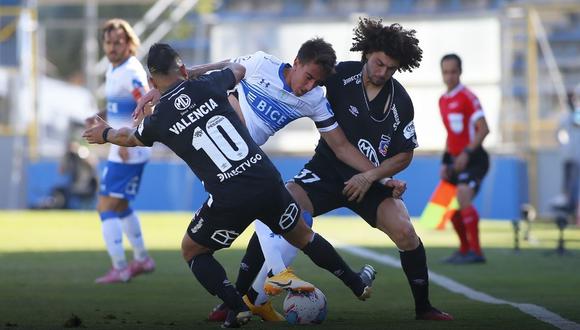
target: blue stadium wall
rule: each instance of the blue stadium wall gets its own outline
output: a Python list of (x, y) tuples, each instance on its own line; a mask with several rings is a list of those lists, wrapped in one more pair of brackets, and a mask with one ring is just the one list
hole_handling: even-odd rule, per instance
[[(136, 210), (159, 211), (195, 211), (205, 199), (206, 195), (200, 182), (180, 160), (175, 162), (151, 162), (146, 167), (139, 194), (133, 205)], [(491, 168), (475, 201), (482, 218), (509, 220), (518, 217), (520, 205), (528, 201), (527, 168), (524, 160), (511, 156), (492, 156)], [(416, 156), (409, 168), (397, 177), (408, 182), (408, 189), (404, 198), (411, 216), (416, 217), (420, 215), (433, 190), (437, 184), (440, 163), (439, 156)], [(29, 206), (38, 205), (42, 199), (50, 193), (51, 188), (66, 181), (66, 178), (58, 174), (58, 163), (49, 159), (28, 164), (27, 199)], [(298, 172), (309, 158), (303, 157), (273, 157), (272, 159), (286, 181)], [(346, 209), (333, 211), (333, 215), (350, 215), (350, 211)]]

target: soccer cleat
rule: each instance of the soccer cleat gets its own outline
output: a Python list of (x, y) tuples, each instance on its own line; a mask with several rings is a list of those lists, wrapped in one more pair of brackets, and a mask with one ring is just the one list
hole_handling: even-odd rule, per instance
[(466, 253), (466, 254), (459, 258), (454, 261), (453, 264), (468, 264), (481, 263), (485, 263), (486, 261), (485, 257), (483, 255), (479, 255), (472, 251), (470, 251)]
[(251, 303), (247, 295), (243, 295), (243, 300), (247, 307), (249, 308), (253, 315), (256, 315), (261, 317), (263, 321), (274, 322), (285, 321), (284, 316), (277, 312), (272, 305), (271, 301), (267, 301), (267, 302), (261, 305), (255, 305)]
[(208, 316), (208, 321), (213, 322), (223, 322), (226, 320), (229, 309), (226, 305), (225, 303), (221, 303), (213, 309), (211, 313)]
[(377, 273), (373, 266), (366, 264), (358, 273), (358, 274), (362, 281), (365, 286), (363, 291), (361, 295), (357, 296), (359, 300), (364, 301), (369, 298), (370, 298), (372, 291), (372, 284), (375, 278)]
[(434, 307), (430, 307), (430, 309), (422, 313), (416, 315), (416, 320), (422, 320), (441, 321), (447, 321), (454, 320), (453, 316), (447, 313), (440, 311)]
[(271, 277), (267, 278), (264, 284), (264, 290), (267, 295), (274, 296), (280, 294), (284, 290), (288, 290), (298, 292), (313, 292), (315, 288), (311, 283), (302, 280), (296, 276), (293, 272), (291, 268), (286, 268), (285, 270)]
[(221, 327), (224, 328), (238, 328), (246, 324), (250, 321), (252, 316), (252, 312), (248, 308), (245, 304), (240, 311), (229, 310), (225, 321), (224, 322)]
[(113, 268), (103, 276), (96, 279), (94, 283), (101, 284), (124, 283), (125, 283), (130, 280), (131, 276), (131, 272), (128, 267), (120, 270)]
[(135, 277), (141, 274), (145, 274), (150, 273), (154, 271), (156, 266), (155, 262), (151, 257), (147, 257), (146, 259), (142, 261), (134, 260), (129, 264), (129, 269), (131, 273), (131, 277)]
[(462, 253), (458, 250), (459, 251), (456, 251), (450, 256), (442, 260), (443, 263), (448, 263), (452, 264), (456, 263), (459, 259), (463, 258), (465, 255), (466, 254)]

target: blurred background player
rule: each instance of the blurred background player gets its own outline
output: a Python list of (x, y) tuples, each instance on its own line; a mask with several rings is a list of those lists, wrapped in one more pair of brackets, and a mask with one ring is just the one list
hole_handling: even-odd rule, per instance
[(457, 185), (457, 199), (459, 206), (459, 210), (454, 212), (451, 218), (452, 223), (460, 241), (460, 248), (444, 261), (455, 264), (476, 263), (482, 263), (486, 261), (481, 249), (478, 229), (479, 215), (472, 202), (489, 168), (489, 157), (482, 145), (485, 138), (490, 132), (479, 100), (468, 88), (461, 84), (462, 64), (460, 57), (454, 53), (443, 56), (440, 63), (443, 80), (447, 88), (447, 92), (439, 98), (439, 104), (442, 120), (448, 134), (440, 173), (441, 179)]
[(558, 131), (558, 138), (563, 165), (562, 198), (559, 206), (568, 214), (573, 215), (576, 213), (576, 223), (580, 226), (580, 209), (578, 211), (580, 182), (580, 84), (575, 87), (570, 99), (570, 103), (569, 112), (564, 114), (560, 121)]
[[(135, 197), (138, 191), (144, 167), (150, 156), (150, 148), (145, 147), (129, 148), (112, 145), (109, 150), (108, 161), (103, 171), (97, 208), (102, 224), (102, 232), (108, 253), (112, 261), (112, 269), (103, 276), (96, 279), (96, 283), (103, 284), (121, 282), (127, 282), (130, 278), (140, 274), (152, 272), (155, 268), (155, 263), (146, 250), (140, 224), (139, 218), (129, 204)], [(106, 120), (114, 127), (133, 126), (131, 114), (141, 96), (148, 91), (147, 75), (141, 64), (135, 55), (140, 43), (132, 28), (126, 21), (119, 19), (112, 19), (103, 24), (102, 35), (103, 49), (110, 63), (106, 73), (106, 96), (107, 106), (106, 111), (88, 119), (88, 126), (93, 125), (98, 116)], [(128, 265), (123, 246), (123, 232), (126, 235), (133, 249), (134, 259)]]

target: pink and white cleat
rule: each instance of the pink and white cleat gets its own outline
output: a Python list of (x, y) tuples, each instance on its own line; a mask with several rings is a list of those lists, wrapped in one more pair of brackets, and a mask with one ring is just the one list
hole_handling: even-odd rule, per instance
[(141, 274), (145, 274), (153, 272), (155, 269), (156, 265), (154, 261), (151, 257), (147, 257), (145, 260), (141, 261), (135, 260), (131, 261), (129, 265), (130, 275), (131, 277), (135, 277)]
[(120, 270), (113, 268), (106, 274), (104, 276), (100, 277), (95, 280), (95, 283), (100, 284), (126, 283), (130, 280), (131, 276), (131, 272), (128, 266), (127, 268), (121, 269)]

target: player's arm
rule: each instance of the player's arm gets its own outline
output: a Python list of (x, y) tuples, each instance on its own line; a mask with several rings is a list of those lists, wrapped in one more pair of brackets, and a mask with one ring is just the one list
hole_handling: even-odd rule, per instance
[(135, 135), (136, 128), (131, 128), (125, 127), (118, 129), (114, 129), (102, 122), (97, 125), (86, 130), (82, 135), (89, 144), (100, 144), (109, 143), (126, 147), (145, 146)]
[[(321, 136), (333, 151), (339, 160), (361, 172), (366, 172), (375, 168), (374, 164), (369, 161), (366, 157), (349, 142), (341, 128), (337, 126), (337, 127), (329, 131), (320, 131)], [(357, 175), (349, 180), (347, 186), (343, 192), (351, 201), (354, 200), (361, 201), (374, 180), (365, 175)]]
[(229, 59), (214, 63), (203, 64), (194, 66), (189, 69), (187, 69), (188, 79), (195, 79), (209, 71), (217, 70), (221, 70), (225, 68), (231, 63)]
[(228, 87), (232, 88), (240, 82), (244, 77), (246, 72), (246, 68), (242, 65), (238, 63), (229, 62), (224, 68), (225, 69), (229, 69), (233, 72), (235, 80), (235, 84), (232, 86)]

